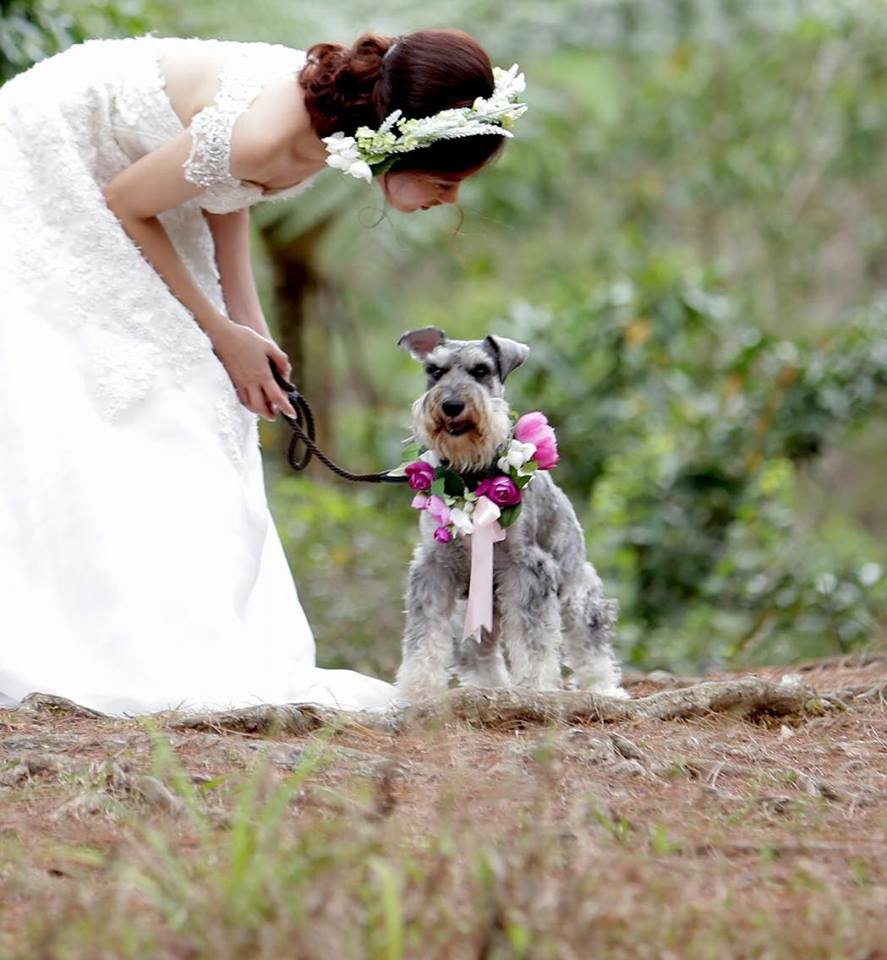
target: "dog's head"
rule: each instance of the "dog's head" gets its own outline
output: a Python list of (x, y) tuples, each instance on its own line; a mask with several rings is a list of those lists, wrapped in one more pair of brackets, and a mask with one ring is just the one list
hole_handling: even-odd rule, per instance
[(412, 406), (414, 433), (417, 439), (458, 471), (478, 471), (489, 467), (495, 460), (497, 450), (509, 435), (508, 403), (504, 399), (504, 382), (509, 373), (525, 361), (530, 348), (511, 339), (489, 335), (482, 340), (451, 340), (437, 327), (428, 327), (405, 333), (397, 343), (423, 365), (427, 379), (425, 391)]

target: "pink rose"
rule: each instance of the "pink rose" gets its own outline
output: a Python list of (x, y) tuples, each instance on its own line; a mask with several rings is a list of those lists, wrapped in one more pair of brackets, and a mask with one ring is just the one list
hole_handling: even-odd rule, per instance
[(539, 469), (550, 470), (558, 463), (559, 457), (555, 432), (549, 424), (545, 415), (538, 411), (523, 415), (518, 421), (514, 430), (514, 437), (522, 442), (533, 444), (537, 448), (534, 457)]
[(499, 507), (515, 505), (522, 500), (521, 492), (509, 477), (504, 475), (484, 479), (478, 486), (475, 491), (478, 497), (485, 496)]
[(440, 526), (435, 530), (434, 537), (436, 541), (444, 543), (452, 540), (452, 535), (447, 526)]
[(424, 491), (429, 490), (435, 478), (435, 469), (428, 463), (422, 460), (418, 460), (408, 464), (405, 468), (405, 472), (408, 479), (409, 486), (415, 491)]
[(440, 526), (446, 526), (449, 522), (450, 512), (449, 508), (443, 499), (439, 496), (433, 495), (429, 499), (426, 509), (431, 516)]
[(423, 510), (428, 506), (429, 496), (423, 493), (416, 493), (411, 503), (411, 505), (414, 509)]

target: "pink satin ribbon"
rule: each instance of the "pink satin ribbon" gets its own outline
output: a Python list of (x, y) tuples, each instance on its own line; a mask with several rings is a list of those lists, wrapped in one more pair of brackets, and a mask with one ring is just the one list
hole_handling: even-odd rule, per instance
[(469, 592), (464, 627), (464, 640), (472, 637), (480, 643), (482, 627), (492, 631), (493, 611), (493, 560), (494, 544), (505, 539), (506, 531), (498, 522), (501, 512), (498, 506), (484, 495), (478, 499), (473, 515), (474, 532), (470, 536), (471, 562)]

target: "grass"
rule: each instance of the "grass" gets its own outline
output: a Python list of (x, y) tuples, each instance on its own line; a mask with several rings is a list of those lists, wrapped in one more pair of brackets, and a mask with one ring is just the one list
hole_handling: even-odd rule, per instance
[[(605, 759), (595, 744), (611, 735), (606, 727), (481, 731), (458, 725), (400, 736), (329, 729), (308, 737), (257, 737), (239, 734), (177, 733), (160, 719), (149, 724), (0, 714), (0, 779), (40, 743), (64, 768), (0, 788), (0, 957), (77, 960), (152, 958), (343, 958), (361, 960), (512, 958), (782, 958), (872, 960), (883, 955), (887, 834), (882, 750), (887, 726), (883, 704), (877, 701), (807, 723), (786, 740), (777, 731), (720, 717), (685, 723), (650, 723), (620, 726), (642, 759), (636, 765)], [(810, 797), (790, 769), (840, 780), (846, 801)], [(735, 757), (710, 786), (682, 760)], [(78, 796), (96, 794), (108, 801), (92, 808), (69, 806)], [(792, 800), (781, 808), (762, 802), (777, 792)]]

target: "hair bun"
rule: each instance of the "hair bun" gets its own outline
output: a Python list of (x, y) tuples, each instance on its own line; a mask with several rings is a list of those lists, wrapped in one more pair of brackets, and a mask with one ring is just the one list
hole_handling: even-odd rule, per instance
[(393, 39), (375, 34), (363, 34), (351, 47), (335, 43), (319, 43), (308, 49), (306, 65), (300, 73), (299, 82), (310, 98), (312, 105), (311, 113), (315, 128), (320, 136), (327, 136), (339, 130), (352, 132), (361, 125), (377, 126), (379, 122), (376, 88), (381, 75), (384, 56), (393, 43)]

